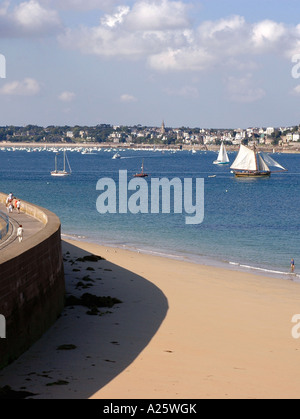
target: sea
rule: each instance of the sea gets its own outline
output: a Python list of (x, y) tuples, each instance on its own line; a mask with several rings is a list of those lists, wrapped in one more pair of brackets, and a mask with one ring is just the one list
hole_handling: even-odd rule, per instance
[[(300, 281), (300, 251), (299, 242), (300, 220), (300, 154), (276, 153), (270, 155), (289, 171), (281, 173), (274, 173), (268, 178), (247, 179), (235, 178), (228, 165), (213, 165), (218, 153), (213, 151), (163, 150), (157, 148), (152, 150), (140, 149), (119, 149), (120, 159), (112, 159), (117, 150), (98, 146), (88, 153), (81, 148), (67, 149), (67, 154), (72, 170), (71, 176), (59, 178), (49, 175), (54, 168), (55, 154), (59, 153), (58, 164), (62, 166), (63, 150), (50, 147), (20, 148), (0, 148), (0, 190), (5, 193), (12, 193), (18, 198), (44, 207), (57, 214), (62, 223), (62, 237), (141, 252), (218, 267), (255, 273), (296, 281)], [(97, 187), (98, 180), (105, 178), (112, 179), (117, 184), (120, 170), (128, 172), (128, 181), (140, 170), (142, 161), (149, 176), (144, 181), (150, 184), (153, 178), (180, 179), (184, 185), (184, 179), (191, 179), (195, 189), (196, 179), (204, 179), (204, 218), (200, 224), (186, 224), (185, 213), (174, 213), (172, 201), (170, 213), (125, 213), (99, 213), (96, 204), (101, 192)], [(290, 273), (290, 259), (295, 259), (295, 274)], [(234, 160), (236, 152), (228, 152), (230, 163)]]

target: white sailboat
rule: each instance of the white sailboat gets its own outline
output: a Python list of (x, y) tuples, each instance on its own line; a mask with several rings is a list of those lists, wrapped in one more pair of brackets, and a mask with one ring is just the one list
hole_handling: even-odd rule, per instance
[(214, 161), (213, 164), (227, 164), (229, 163), (229, 159), (227, 153), (224, 143), (222, 141), (220, 148), (217, 160)]
[(232, 165), (231, 168), (236, 177), (264, 177), (269, 176), (272, 174), (270, 173), (288, 171), (284, 167), (277, 162), (267, 154), (262, 152), (258, 152), (255, 146), (251, 149), (243, 145), (240, 145), (240, 148), (235, 160)]
[[(72, 172), (68, 158), (66, 154), (66, 152), (64, 149), (64, 165), (63, 170), (58, 170), (57, 165), (57, 157), (59, 153), (58, 152), (55, 156), (55, 170), (53, 171), (51, 171), (51, 176), (61, 177), (70, 175)], [(66, 162), (67, 162), (69, 169), (69, 171), (66, 170)]]

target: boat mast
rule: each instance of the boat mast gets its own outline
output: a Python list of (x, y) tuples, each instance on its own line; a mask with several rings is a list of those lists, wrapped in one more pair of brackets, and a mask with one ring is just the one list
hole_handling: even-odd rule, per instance
[(256, 170), (259, 171), (258, 161), (257, 159), (257, 155), (255, 143), (254, 142), (253, 148), (255, 159)]
[(66, 158), (65, 149), (64, 152), (64, 172), (66, 172)]
[(72, 171), (68, 158), (67, 153), (66, 155), (66, 160), (68, 164), (70, 175), (72, 172)]

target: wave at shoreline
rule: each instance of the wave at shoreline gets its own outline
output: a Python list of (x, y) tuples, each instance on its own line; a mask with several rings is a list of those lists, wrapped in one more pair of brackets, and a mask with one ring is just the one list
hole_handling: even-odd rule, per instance
[(113, 241), (110, 243), (106, 241), (94, 240), (88, 236), (72, 234), (66, 234), (62, 233), (61, 235), (63, 239), (79, 241), (80, 242), (88, 242), (106, 247), (119, 249), (161, 257), (171, 259), (208, 266), (223, 268), (230, 270), (237, 270), (243, 272), (250, 272), (257, 275), (268, 275), (266, 276), (287, 280), (287, 279), (296, 282), (300, 281), (300, 274), (296, 273), (286, 272), (278, 270), (241, 263), (233, 261), (221, 260), (207, 256), (202, 255), (186, 254), (177, 252), (171, 253), (167, 253), (162, 250), (156, 250), (144, 248), (132, 244), (122, 243), (117, 243)]

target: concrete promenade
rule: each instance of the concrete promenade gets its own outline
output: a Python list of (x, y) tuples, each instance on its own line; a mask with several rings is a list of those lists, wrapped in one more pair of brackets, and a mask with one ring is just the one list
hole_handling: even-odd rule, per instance
[(23, 235), (23, 242), (27, 240), (31, 237), (36, 233), (44, 228), (44, 224), (40, 221), (33, 217), (26, 214), (21, 210), (20, 214), (14, 209), (12, 213), (8, 213), (5, 205), (0, 202), (0, 210), (4, 213), (9, 216), (10, 224), (8, 233), (0, 242), (0, 251), (6, 249), (9, 245), (9, 250), (13, 253), (14, 247), (16, 250), (20, 250), (20, 246), (22, 246), (17, 237), (17, 229), (21, 224), (24, 230)]

